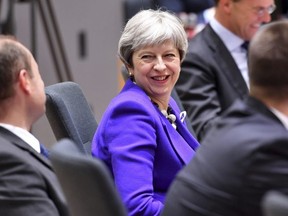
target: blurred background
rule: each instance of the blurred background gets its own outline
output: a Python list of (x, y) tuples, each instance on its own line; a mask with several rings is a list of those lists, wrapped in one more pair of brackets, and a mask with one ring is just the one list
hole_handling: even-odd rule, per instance
[[(7, 34), (12, 34), (16, 36), (18, 40), (30, 49), (34, 55), (39, 67), (39, 69), (46, 86), (52, 84), (62, 81), (71, 80), (78, 83), (81, 87), (91, 106), (95, 114), (97, 121), (100, 121), (101, 116), (109, 102), (118, 92), (122, 77), (118, 73), (119, 63), (117, 59), (117, 46), (123, 25), (123, 9), (122, 2), (118, 0), (25, 0), (1, 0), (0, 11), (1, 32)], [(51, 145), (56, 141), (45, 115), (32, 127), (32, 132), (46, 145)]]

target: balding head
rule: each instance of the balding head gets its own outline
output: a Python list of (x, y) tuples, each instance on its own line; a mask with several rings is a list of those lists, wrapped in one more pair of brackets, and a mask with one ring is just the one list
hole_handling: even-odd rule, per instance
[(14, 85), (13, 85), (16, 81), (18, 73), (21, 69), (25, 68), (32, 77), (31, 66), (31, 55), (29, 51), (20, 43), (14, 38), (10, 36), (5, 36), (1, 35), (0, 38), (0, 102), (5, 99), (11, 97), (14, 93)]

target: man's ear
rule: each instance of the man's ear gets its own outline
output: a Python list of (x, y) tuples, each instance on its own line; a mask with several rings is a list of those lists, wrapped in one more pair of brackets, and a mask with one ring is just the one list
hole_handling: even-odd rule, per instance
[(27, 70), (25, 69), (21, 69), (19, 73), (18, 78), (19, 86), (23, 91), (24, 92), (28, 94), (30, 94), (31, 90), (30, 85), (31, 79), (29, 74)]

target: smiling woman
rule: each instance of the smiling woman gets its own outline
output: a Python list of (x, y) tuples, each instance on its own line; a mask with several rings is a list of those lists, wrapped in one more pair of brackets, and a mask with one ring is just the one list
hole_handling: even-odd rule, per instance
[(180, 57), (178, 49), (176, 48), (171, 40), (167, 40), (167, 41), (160, 45), (156, 46), (151, 45), (143, 48), (135, 52), (132, 57), (132, 66), (129, 65), (128, 68), (131, 79), (140, 87), (144, 90), (151, 100), (158, 104), (160, 110), (167, 110), (170, 98), (171, 92), (175, 84), (179, 77), (180, 71)]
[(92, 143), (92, 156), (102, 159), (108, 166), (114, 178), (115, 184), (128, 211), (129, 215), (155, 216), (160, 215), (168, 188), (179, 170), (189, 162), (199, 144), (190, 133), (181, 117), (181, 111), (171, 96), (171, 92), (180, 75), (180, 65), (187, 51), (187, 42), (186, 33), (180, 20), (173, 14), (159, 10), (142, 10), (128, 21), (119, 41), (118, 54), (129, 72), (129, 77), (120, 93), (110, 103), (99, 124)]

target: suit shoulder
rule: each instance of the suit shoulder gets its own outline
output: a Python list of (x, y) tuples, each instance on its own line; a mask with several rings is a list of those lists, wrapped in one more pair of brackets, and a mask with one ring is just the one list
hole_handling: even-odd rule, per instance
[(144, 93), (140, 93), (137, 91), (125, 91), (127, 92), (123, 92), (115, 97), (111, 102), (109, 106), (109, 107), (113, 107), (113, 109), (123, 109), (123, 108), (128, 110), (133, 109), (150, 109), (153, 107), (150, 98)]
[[(275, 119), (274, 119), (256, 111), (249, 107), (247, 107), (243, 101), (237, 100), (233, 105), (224, 112), (214, 125), (216, 130), (222, 129), (220, 131), (226, 130), (230, 133), (226, 135), (231, 136), (231, 140), (233, 140), (233, 136), (238, 137), (245, 140), (250, 140), (255, 142), (258, 140), (266, 140), (271, 142), (271, 138), (274, 139), (277, 137), (281, 139), (288, 139), (288, 135), (287, 131), (281, 123)], [(241, 138), (241, 133), (243, 133), (243, 137)]]
[(187, 53), (197, 53), (208, 49), (208, 45), (207, 42), (201, 33), (202, 32), (198, 33), (195, 37), (190, 40), (188, 44), (188, 48)]

